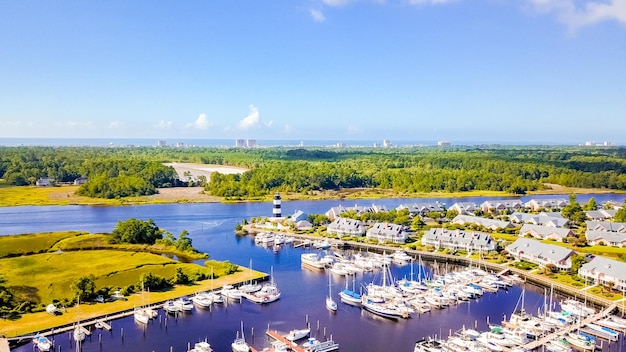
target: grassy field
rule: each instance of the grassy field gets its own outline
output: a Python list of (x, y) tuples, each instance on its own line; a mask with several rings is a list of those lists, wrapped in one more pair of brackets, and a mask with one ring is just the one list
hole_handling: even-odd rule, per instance
[(46, 252), (57, 243), (57, 242), (84, 234), (80, 232), (70, 232), (41, 233), (35, 234), (28, 234), (9, 236), (0, 236), (0, 258), (11, 256), (40, 253)]
[(186, 295), (191, 295), (196, 292), (209, 290), (220, 287), (226, 284), (234, 284), (246, 281), (251, 278), (256, 279), (266, 276), (266, 274), (240, 267), (236, 273), (218, 278), (214, 280), (205, 280), (189, 285), (180, 285), (170, 290), (145, 294), (136, 293), (130, 296), (124, 301), (118, 301), (103, 303), (80, 304), (80, 316), (77, 307), (67, 308), (64, 314), (55, 316), (42, 312), (27, 314), (15, 321), (0, 319), (0, 333), (10, 337), (34, 333), (38, 331), (45, 331), (55, 327), (70, 324), (79, 319), (83, 321), (131, 309), (142, 304), (150, 304)]

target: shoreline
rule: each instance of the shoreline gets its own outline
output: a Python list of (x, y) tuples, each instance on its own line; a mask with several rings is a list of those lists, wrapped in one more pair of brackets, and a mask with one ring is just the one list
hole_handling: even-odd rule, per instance
[(143, 299), (141, 293), (135, 293), (126, 299), (103, 303), (95, 303), (83, 304), (79, 307), (68, 307), (62, 315), (52, 315), (44, 311), (35, 313), (24, 314), (19, 319), (13, 320), (0, 319), (0, 334), (12, 340), (17, 337), (30, 335), (39, 332), (43, 334), (52, 331), (56, 332), (65, 326), (72, 326), (77, 320), (94, 322), (99, 319), (104, 319), (108, 316), (122, 314), (142, 305), (151, 306), (158, 305), (166, 301), (184, 296), (190, 296), (199, 291), (211, 291), (222, 287), (228, 283), (236, 286), (249, 280), (264, 281), (268, 279), (269, 274), (239, 266), (239, 270), (236, 273), (212, 280), (208, 279), (189, 285), (180, 285), (170, 290), (150, 292)]
[[(74, 205), (97, 206), (125, 206), (130, 205), (204, 203), (239, 203), (268, 202), (273, 199), (273, 195), (269, 195), (259, 198), (244, 198), (230, 199), (226, 197), (218, 197), (205, 194), (203, 187), (190, 187), (160, 188), (158, 194), (149, 196), (131, 197), (119, 199), (102, 199), (77, 196), (75, 192), (79, 186), (69, 186), (46, 187), (28, 186), (13, 186), (0, 188), (0, 207), (29, 206), (57, 206)], [(301, 193), (280, 193), (283, 201), (291, 201), (302, 200), (306, 201), (325, 200), (359, 200), (396, 198), (401, 199), (426, 198), (453, 198), (486, 197), (503, 198), (529, 196), (557, 195), (564, 196), (571, 194), (626, 194), (624, 190), (573, 188), (553, 185), (551, 189), (533, 191), (523, 195), (518, 195), (500, 191), (477, 191), (444, 193), (439, 192), (404, 194), (388, 190), (370, 189), (346, 189), (338, 191), (328, 191), (305, 195)]]

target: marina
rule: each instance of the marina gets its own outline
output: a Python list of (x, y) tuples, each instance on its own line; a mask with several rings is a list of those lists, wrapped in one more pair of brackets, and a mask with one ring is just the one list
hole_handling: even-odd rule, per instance
[[(214, 351), (229, 351), (243, 320), (247, 342), (257, 350), (272, 347), (265, 334), (260, 332), (275, 330), (284, 336), (296, 326), (309, 325), (312, 337), (322, 342), (332, 337), (342, 350), (377, 351), (385, 350), (412, 351), (418, 339), (438, 339), (464, 327), (472, 327), (477, 331), (489, 331), (489, 320), (498, 322), (503, 315), (510, 315), (522, 291), (526, 291), (526, 311), (533, 312), (544, 306), (544, 289), (529, 283), (514, 282), (512, 286), (458, 301), (442, 309), (432, 307), (427, 311), (410, 313), (410, 318), (393, 320), (374, 314), (359, 307), (341, 302), (339, 294), (345, 286), (357, 292), (371, 282), (381, 286), (382, 269), (369, 269), (346, 275), (332, 274), (333, 287), (332, 294), (338, 305), (337, 313), (331, 313), (325, 309), (325, 299), (328, 295), (328, 268), (313, 269), (302, 265), (302, 254), (312, 253), (323, 258), (336, 251), (346, 259), (361, 252), (365, 258), (371, 254), (362, 247), (340, 252), (335, 248), (324, 250), (309, 246), (295, 246), (283, 243), (280, 247), (257, 245), (253, 236), (235, 236), (232, 230), (241, 219), (265, 212), (266, 204), (239, 204), (235, 205), (213, 204), (190, 205), (138, 206), (125, 209), (102, 209), (63, 207), (49, 209), (54, 215), (48, 222), (64, 221), (56, 225), (51, 225), (51, 229), (96, 226), (97, 221), (112, 224), (131, 210), (134, 216), (145, 219), (152, 218), (161, 227), (176, 232), (184, 228), (189, 230), (195, 246), (209, 253), (214, 260), (229, 260), (246, 268), (252, 259), (256, 269), (265, 272), (274, 271), (274, 279), (280, 288), (280, 299), (271, 304), (259, 304), (245, 300), (228, 300), (203, 309), (197, 306), (190, 313), (169, 315), (159, 308), (158, 315), (147, 324), (135, 323), (131, 311), (104, 319), (111, 325), (111, 331), (95, 329), (96, 320), (80, 322), (91, 331), (80, 346), (82, 351), (186, 351), (199, 341), (208, 341)], [(430, 278), (435, 286), (434, 274), (444, 275), (468, 267), (454, 261), (447, 265), (424, 257), (422, 263), (414, 262), (401, 264), (395, 261), (389, 264), (390, 277), (396, 282), (417, 277), (419, 271)], [(47, 335), (53, 343), (56, 351), (74, 350), (70, 326), (65, 330), (57, 329), (41, 333)], [(617, 342), (601, 341), (597, 344), (607, 351), (619, 351), (623, 343), (621, 336)], [(325, 209), (326, 205), (314, 201), (292, 206)], [(34, 351), (30, 341), (13, 349), (21, 352)], [(0, 220), (8, 227), (12, 217), (3, 216)], [(94, 211), (101, 214), (91, 220), (89, 213)], [(569, 298), (556, 293), (555, 301)], [(27, 231), (12, 223), (11, 227), (21, 232)], [(37, 210), (32, 216), (47, 213)], [(498, 274), (516, 279), (498, 270)], [(98, 229), (94, 227), (93, 231), (107, 231), (101, 227)], [(2, 209), (5, 216), (10, 209)]]

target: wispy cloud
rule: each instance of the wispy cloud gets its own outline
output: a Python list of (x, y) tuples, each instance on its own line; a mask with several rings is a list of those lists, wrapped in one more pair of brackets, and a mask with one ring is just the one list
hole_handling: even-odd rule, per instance
[(242, 119), (239, 123), (239, 128), (244, 129), (249, 129), (261, 126), (270, 127), (273, 125), (273, 121), (271, 120), (265, 123), (261, 121), (259, 110), (256, 106), (250, 104), (248, 115)]
[(172, 121), (170, 121), (160, 120), (158, 124), (155, 126), (158, 128), (164, 129), (168, 129), (172, 127)]
[(408, 0), (408, 3), (412, 5), (436, 5), (445, 4), (457, 1), (458, 0)]
[(207, 115), (203, 113), (198, 116), (198, 118), (192, 123), (188, 123), (187, 126), (189, 128), (194, 128), (202, 130), (207, 130), (210, 125)]
[(113, 129), (115, 129), (123, 127), (125, 124), (124, 122), (117, 120), (113, 120), (115, 121), (111, 121), (108, 125), (108, 128)]
[(356, 135), (361, 134), (365, 131), (364, 130), (361, 126), (355, 125), (349, 125), (348, 128), (347, 133), (351, 135)]
[(354, 0), (322, 0), (322, 2), (326, 5), (335, 7), (338, 6), (343, 6), (348, 4), (352, 2), (354, 2)]
[(613, 20), (626, 25), (626, 0), (589, 1), (583, 2), (572, 0), (528, 0), (532, 5), (536, 11), (543, 13), (553, 13), (560, 22), (573, 29)]
[(326, 19), (324, 15), (321, 10), (315, 9), (309, 9), (309, 13), (313, 20), (317, 22), (325, 22)]

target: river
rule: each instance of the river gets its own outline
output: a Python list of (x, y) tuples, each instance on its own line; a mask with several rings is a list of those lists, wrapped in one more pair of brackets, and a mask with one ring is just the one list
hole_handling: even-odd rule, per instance
[[(82, 351), (187, 351), (187, 345), (206, 338), (216, 352), (230, 351), (230, 346), (243, 320), (247, 340), (259, 348), (267, 346), (264, 332), (267, 327), (285, 332), (305, 326), (307, 317), (311, 325), (313, 335), (322, 338), (325, 332), (338, 342), (342, 351), (412, 351), (415, 341), (426, 336), (444, 335), (462, 328), (477, 325), (479, 329), (485, 329), (487, 317), (492, 321), (499, 321), (514, 310), (523, 289), (518, 286), (493, 294), (487, 293), (481, 298), (449, 308), (421, 315), (415, 314), (408, 320), (392, 321), (341, 303), (337, 314), (332, 314), (325, 309), (324, 298), (328, 293), (328, 277), (322, 272), (313, 272), (300, 267), (300, 248), (285, 247), (276, 252), (255, 245), (252, 238), (234, 236), (233, 228), (243, 219), (259, 216), (271, 216), (272, 203), (253, 203), (231, 204), (207, 203), (203, 204), (177, 204), (110, 207), (69, 206), (19, 207), (0, 208), (0, 235), (51, 231), (76, 230), (94, 232), (110, 232), (118, 221), (132, 217), (145, 220), (153, 219), (158, 226), (177, 235), (182, 230), (188, 231), (195, 247), (210, 254), (212, 259), (227, 260), (246, 267), (252, 259), (254, 269), (269, 273), (273, 267), (275, 280), (283, 292), (280, 300), (267, 306), (246, 302), (215, 307), (210, 311), (196, 310), (177, 319), (169, 318), (166, 326), (163, 313), (161, 320), (154, 320), (144, 329), (135, 323), (132, 317), (114, 321), (112, 333), (96, 330), (82, 347)], [(457, 201), (473, 201), (479, 203), (489, 198), (476, 197), (459, 199), (385, 199), (354, 201), (303, 201), (283, 202), (283, 215), (302, 210), (306, 213), (324, 213), (331, 207), (341, 204), (345, 206), (381, 204), (390, 209), (404, 203), (440, 201), (450, 206)], [(526, 284), (525, 307), (529, 312), (535, 312), (544, 303), (543, 289)], [(578, 196), (579, 203), (583, 203), (593, 196), (598, 203), (609, 200), (623, 202), (625, 195), (596, 194)], [(54, 336), (57, 350), (68, 351), (73, 349), (67, 334)], [(380, 272), (358, 275), (357, 284), (380, 280)], [(394, 277), (401, 278), (409, 275), (410, 267), (393, 265), (391, 269)], [(332, 285), (335, 293), (345, 285), (345, 279), (337, 277)], [(605, 350), (622, 351), (623, 341), (609, 346), (605, 345)], [(33, 345), (27, 344), (14, 351), (33, 351)], [(568, 197), (564, 195), (533, 197), (538, 198)], [(433, 270), (435, 264), (427, 262), (427, 270)], [(439, 270), (445, 270), (444, 265), (439, 263)], [(524, 202), (531, 197), (522, 197)]]

